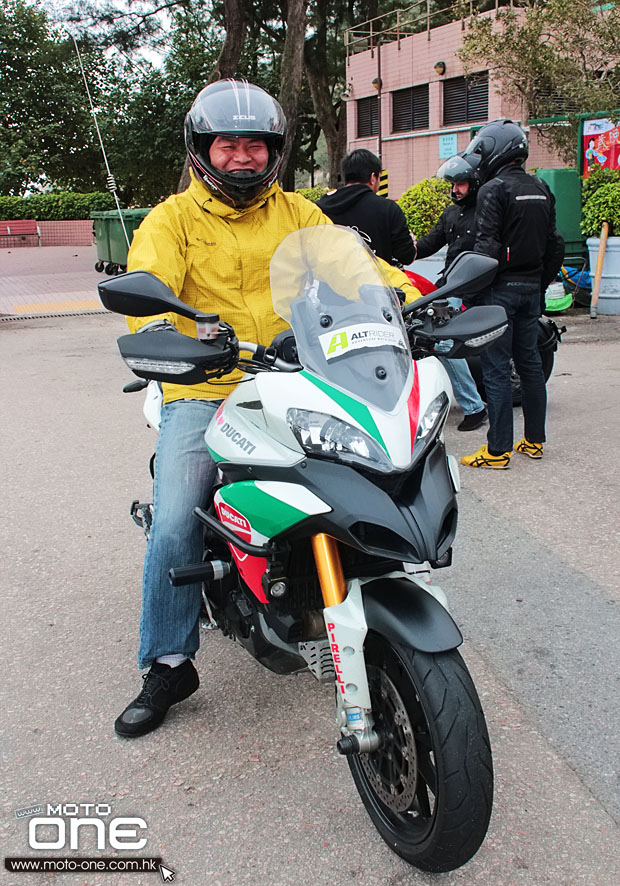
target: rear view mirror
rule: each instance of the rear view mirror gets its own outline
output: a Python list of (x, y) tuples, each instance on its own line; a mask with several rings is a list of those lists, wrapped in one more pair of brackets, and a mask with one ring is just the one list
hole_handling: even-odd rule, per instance
[(99, 297), (104, 307), (112, 312), (135, 317), (143, 317), (170, 312), (195, 320), (201, 317), (201, 313), (184, 303), (156, 276), (146, 271), (133, 271), (98, 284)]
[(436, 297), (445, 298), (453, 292), (457, 293), (459, 296), (479, 292), (491, 284), (495, 277), (498, 264), (497, 260), (489, 256), (472, 252), (463, 252), (458, 255), (446, 270), (444, 277), (445, 283), (437, 287)]
[(470, 252), (463, 252), (455, 258), (446, 271), (442, 281), (437, 289), (417, 300), (406, 305), (403, 309), (403, 315), (418, 314), (434, 301), (454, 295), (460, 298), (464, 295), (477, 293), (488, 287), (495, 277), (498, 264), (498, 260), (482, 254)]

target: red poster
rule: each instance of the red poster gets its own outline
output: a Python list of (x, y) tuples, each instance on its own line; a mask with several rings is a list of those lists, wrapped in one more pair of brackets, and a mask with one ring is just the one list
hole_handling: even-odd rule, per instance
[(620, 122), (615, 122), (609, 119), (596, 119), (583, 122), (583, 127), (584, 177), (588, 177), (595, 166), (611, 169), (620, 169)]

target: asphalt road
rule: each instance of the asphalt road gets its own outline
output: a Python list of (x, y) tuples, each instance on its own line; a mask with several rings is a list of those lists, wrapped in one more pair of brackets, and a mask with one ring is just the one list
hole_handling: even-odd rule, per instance
[[(3, 605), (2, 766), (1, 818), (3, 856), (160, 856), (179, 882), (191, 886), (386, 886), (449, 883), (486, 886), (616, 886), (620, 882), (620, 337), (616, 326), (590, 326), (585, 338), (569, 333), (549, 385), (549, 442), (542, 463), (515, 456), (509, 471), (487, 472), (462, 469), (461, 522), (453, 566), (435, 574), (467, 639), (462, 651), (474, 675), (488, 719), (496, 768), (495, 809), (486, 843), (466, 867), (447, 875), (429, 876), (408, 867), (376, 835), (351, 782), (346, 762), (334, 751), (337, 740), (331, 691), (305, 676), (275, 677), (215, 632), (205, 632), (198, 661), (202, 688), (183, 705), (173, 709), (161, 730), (134, 742), (118, 740), (112, 722), (140, 685), (135, 658), (143, 544), (140, 531), (129, 520), (129, 501), (149, 496), (147, 465), (154, 441), (141, 416), (141, 396), (120, 394), (129, 377), (116, 353), (115, 337), (126, 330), (121, 319), (107, 315), (21, 320), (0, 325), (0, 353), (2, 354), (1, 519), (0, 593)], [(147, 838), (143, 851), (97, 850), (94, 828), (80, 836), (79, 851), (34, 850), (28, 846), (29, 816), (16, 817), (16, 811), (42, 804), (107, 803), (111, 816), (142, 817)], [(79, 886), (162, 883), (160, 874), (0, 873), (0, 883), (27, 886), (52, 881)], [(484, 429), (468, 434), (457, 433), (458, 411), (449, 420), (448, 447), (459, 457), (484, 441)], [(604, 342), (591, 329), (614, 329)]]

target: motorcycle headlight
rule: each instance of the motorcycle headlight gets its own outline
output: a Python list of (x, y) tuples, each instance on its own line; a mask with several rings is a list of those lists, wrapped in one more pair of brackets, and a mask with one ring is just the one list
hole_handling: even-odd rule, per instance
[(417, 457), (424, 451), (429, 444), (441, 431), (449, 410), (450, 402), (447, 394), (443, 390), (429, 405), (419, 422), (413, 448), (414, 456)]
[(372, 470), (389, 473), (395, 469), (382, 447), (369, 435), (358, 428), (328, 414), (307, 410), (292, 408), (287, 411), (287, 422), (292, 432), (306, 453), (330, 458), (347, 463), (361, 465)]

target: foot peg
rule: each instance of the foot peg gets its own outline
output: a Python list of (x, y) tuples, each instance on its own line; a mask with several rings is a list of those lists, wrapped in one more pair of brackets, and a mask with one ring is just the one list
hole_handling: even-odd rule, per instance
[(144, 532), (146, 537), (148, 538), (152, 523), (152, 513), (153, 511), (151, 503), (141, 503), (137, 500), (134, 500), (131, 505), (130, 511), (130, 515), (133, 520)]
[(197, 583), (207, 583), (220, 580), (227, 576), (231, 571), (232, 566), (230, 562), (218, 560), (213, 560), (209, 561), (204, 561), (195, 565), (184, 567), (176, 567), (169, 570), (169, 579), (170, 583), (173, 587), (177, 587)]

